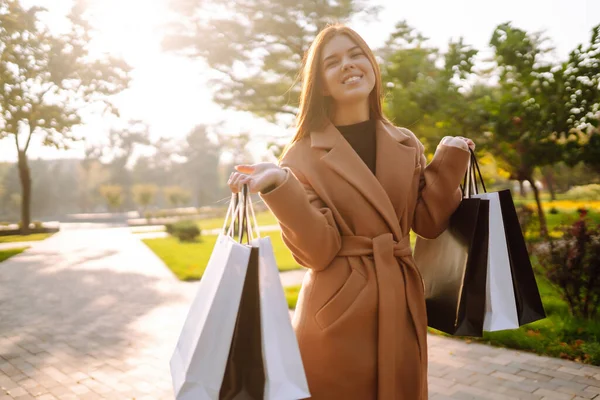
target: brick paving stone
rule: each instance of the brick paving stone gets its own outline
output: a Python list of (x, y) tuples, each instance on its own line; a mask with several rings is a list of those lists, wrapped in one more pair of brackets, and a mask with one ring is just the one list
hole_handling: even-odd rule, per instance
[[(64, 230), (44, 241), (32, 244), (29, 250), (0, 264), (0, 356), (0, 400), (34, 398), (38, 400), (173, 400), (169, 360), (190, 304), (197, 289), (197, 283), (179, 282), (147, 247), (124, 228)], [(539, 400), (546, 398), (555, 400), (563, 398), (600, 399), (600, 368), (556, 359), (428, 334), (430, 400), (467, 399), (503, 400), (510, 399)], [(304, 271), (295, 271), (281, 279), (290, 284), (301, 283)]]

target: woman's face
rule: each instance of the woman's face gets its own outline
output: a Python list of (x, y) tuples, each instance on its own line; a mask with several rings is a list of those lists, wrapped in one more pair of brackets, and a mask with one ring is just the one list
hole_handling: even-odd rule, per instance
[(375, 73), (369, 59), (359, 46), (355, 43), (347, 36), (342, 34), (333, 37), (323, 48), (321, 59), (322, 76), (324, 84), (324, 96), (331, 96), (334, 102), (339, 105), (355, 103), (363, 101), (368, 104), (368, 98), (375, 85)]

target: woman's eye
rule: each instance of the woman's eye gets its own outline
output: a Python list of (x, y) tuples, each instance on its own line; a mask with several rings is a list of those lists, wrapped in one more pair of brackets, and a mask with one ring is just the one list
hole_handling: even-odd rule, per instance
[(355, 54), (351, 55), (352, 58), (356, 58), (363, 55), (363, 53), (361, 52), (357, 53), (353, 53)]
[(338, 63), (337, 61), (333, 61), (328, 63), (324, 66), (327, 68), (329, 68), (336, 65)]

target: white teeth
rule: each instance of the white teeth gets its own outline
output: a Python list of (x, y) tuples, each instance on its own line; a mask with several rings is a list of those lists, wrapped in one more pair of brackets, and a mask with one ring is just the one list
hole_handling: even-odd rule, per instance
[(358, 76), (353, 76), (347, 79), (343, 82), (344, 84), (353, 82), (358, 80), (362, 78)]

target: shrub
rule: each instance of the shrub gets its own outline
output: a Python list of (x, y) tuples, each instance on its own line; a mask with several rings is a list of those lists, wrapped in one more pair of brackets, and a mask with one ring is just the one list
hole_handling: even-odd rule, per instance
[(190, 220), (182, 220), (184, 221), (179, 221), (165, 225), (166, 231), (171, 235), (177, 237), (181, 241), (194, 241), (201, 233), (200, 229), (194, 221)]
[(549, 211), (550, 214), (559, 214), (559, 212), (557, 208), (556, 207), (552, 207)]
[(589, 319), (593, 319), (600, 309), (600, 225), (588, 226), (587, 211), (580, 209), (580, 218), (570, 227), (563, 227), (564, 235), (559, 239), (553, 239), (538, 248), (538, 256), (549, 280), (560, 287), (562, 296), (568, 304), (570, 311), (574, 316)]
[(523, 232), (527, 232), (532, 222), (536, 212), (532, 207), (522, 204), (516, 207), (517, 214), (520, 225)]
[(590, 184), (588, 185), (576, 186), (570, 189), (565, 193), (564, 192), (563, 198), (570, 200), (591, 200), (600, 198), (600, 184)]

